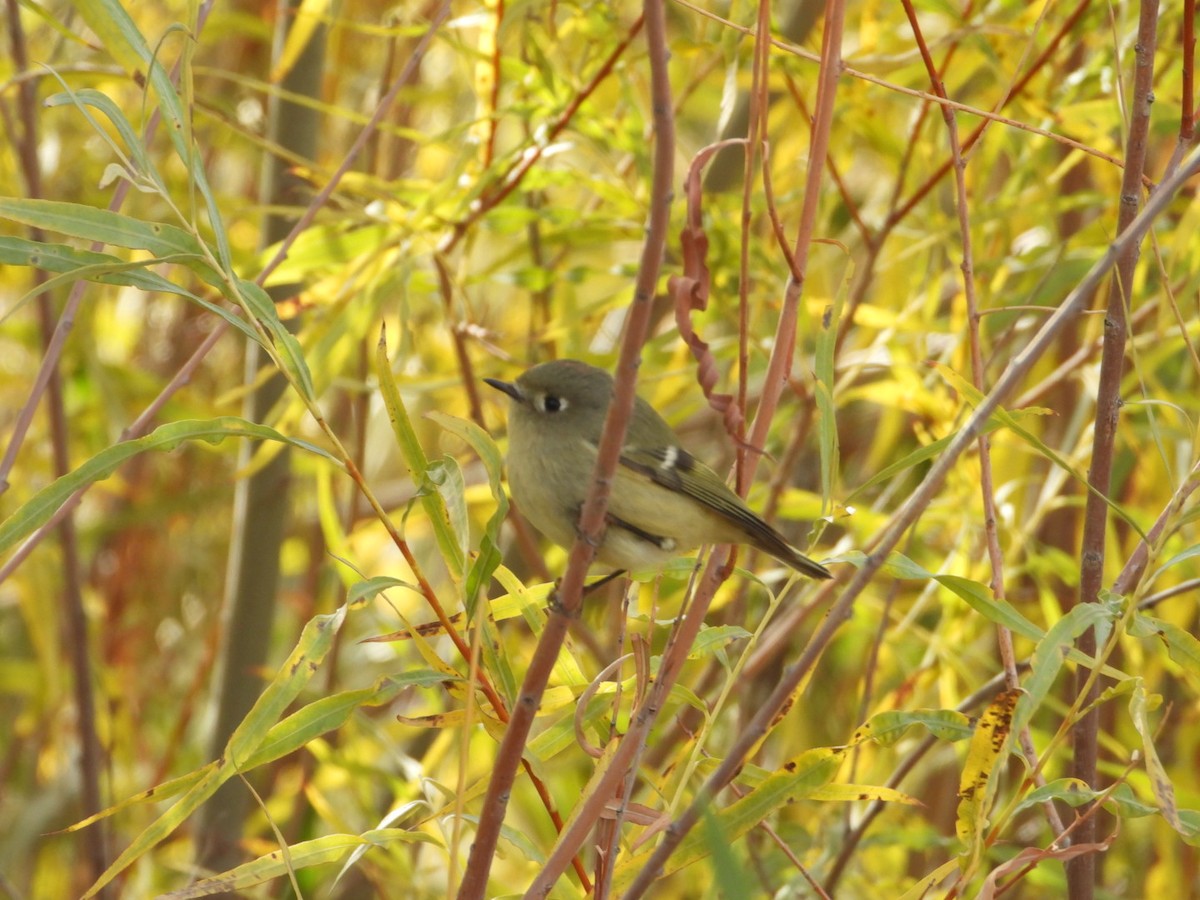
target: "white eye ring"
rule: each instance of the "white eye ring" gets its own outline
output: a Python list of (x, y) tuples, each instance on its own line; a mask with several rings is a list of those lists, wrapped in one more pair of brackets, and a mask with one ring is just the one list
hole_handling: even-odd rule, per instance
[(535, 405), (540, 412), (556, 413), (561, 412), (567, 409), (568, 403), (566, 399), (560, 396), (543, 394), (537, 396)]

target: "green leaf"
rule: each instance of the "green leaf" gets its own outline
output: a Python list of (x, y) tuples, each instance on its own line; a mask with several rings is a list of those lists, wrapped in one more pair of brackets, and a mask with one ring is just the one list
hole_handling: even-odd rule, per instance
[(402, 588), (421, 593), (419, 587), (403, 580), (389, 576), (377, 576), (353, 585), (348, 592), (346, 601), (347, 605), (353, 608), (364, 603), (383, 591), (393, 588)]
[(253, 281), (238, 279), (236, 283), (237, 295), (230, 298), (244, 307), (264, 328), (272, 339), (281, 364), (291, 378), (292, 383), (308, 402), (316, 403), (317, 395), (303, 351), (298, 341), (280, 318), (275, 303), (264, 289)]
[(749, 639), (754, 635), (741, 626), (731, 625), (722, 626), (702, 626), (701, 630), (689, 651), (687, 658), (691, 660), (702, 658), (711, 655), (734, 641)]
[(289, 657), (247, 715), (236, 727), (227, 744), (223, 757), (228, 762), (240, 768), (255, 750), (265, 743), (269, 730), (298, 695), (321, 664), (345, 618), (345, 606), (334, 613), (315, 617), (307, 623), (297, 644)]
[(1160, 565), (1154, 574), (1155, 578), (1169, 568), (1180, 563), (1200, 556), (1200, 543), (1190, 547), (1172, 557)]
[[(133, 75), (144, 77), (152, 89), (152, 95), (162, 116), (164, 129), (177, 154), (203, 198), (216, 239), (218, 261), (225, 271), (232, 272), (232, 257), (216, 200), (197, 154), (192, 149), (190, 122), (180, 97), (165, 68), (152, 52), (147, 42), (119, 0), (81, 0), (73, 6), (100, 39), (106, 50)], [(183, 28), (178, 28), (182, 42), (189, 40)], [(184, 57), (190, 57), (185, 43)]]
[(21, 238), (0, 236), (0, 264), (27, 266), (58, 274), (58, 276), (30, 291), (0, 317), (0, 321), (6, 319), (29, 299), (44, 291), (50, 291), (60, 281), (72, 282), (80, 279), (100, 283), (135, 287), (148, 292), (170, 293), (186, 298), (222, 318), (253, 342), (261, 344), (258, 333), (236, 312), (211, 302), (148, 270), (149, 266), (162, 263), (191, 262), (195, 260), (176, 257), (163, 257), (129, 262), (105, 253), (78, 249), (62, 244), (42, 243)]
[[(857, 487), (843, 502), (850, 503), (857, 497), (877, 485), (888, 482), (900, 473), (929, 461), (939, 456), (942, 452), (957, 437), (957, 430), (907, 454), (874, 474), (871, 478)], [(990, 420), (983, 428), (983, 434), (989, 434), (1000, 427), (998, 422)]]
[[(192, 235), (178, 227), (155, 222), (148, 222), (105, 209), (61, 201), (0, 197), (0, 217), (28, 226), (91, 241), (145, 251), (160, 257), (172, 256), (203, 261), (204, 255), (201, 245)], [(215, 272), (209, 268), (214, 283), (219, 280)]]
[(1087, 630), (1113, 620), (1115, 612), (1105, 604), (1085, 603), (1077, 605), (1050, 628), (1038, 642), (1032, 655), (1030, 674), (1021, 684), (1026, 693), (1020, 698), (1014, 718), (1013, 728), (1019, 731), (1028, 724), (1033, 714), (1045, 701), (1064, 662), (1073, 648), (1075, 640)]
[(453, 457), (445, 456), (439, 459), (431, 461), (427, 470), (428, 482), (441, 497), (450, 530), (457, 542), (457, 549), (462, 558), (466, 560), (470, 546), (470, 523), (465, 494), (466, 487), (461, 468)]
[(346, 834), (329, 835), (289, 846), (286, 855), (281, 851), (275, 851), (223, 873), (198, 881), (187, 888), (160, 895), (161, 900), (186, 900), (247, 889), (287, 875), (291, 871), (337, 862), (359, 848), (368, 847), (379, 847), (398, 842), (410, 843), (419, 842), (442, 846), (442, 842), (428, 833), (392, 828), (370, 830), (360, 835)]
[(171, 834), (230, 778), (236, 777), (270, 737), (270, 730), (319, 668), (344, 620), (346, 610), (344, 606), (332, 614), (315, 617), (307, 623), (296, 646), (246, 716), (234, 730), (218, 763), (206, 771), (204, 777), (156, 820), (144, 829), (89, 889), (84, 897), (92, 897), (126, 868)]
[(143, 803), (160, 803), (185, 791), (190, 790), (210, 776), (217, 767), (217, 762), (212, 762), (197, 770), (167, 781), (133, 795), (102, 811), (77, 822), (65, 829), (63, 833), (71, 833), (87, 827), (96, 822)]
[(445, 430), (457, 436), (469, 444), (483, 463), (488, 477), (490, 492), (497, 505), (485, 528), (481, 541), (479, 555), (472, 563), (465, 582), (468, 616), (472, 615), (474, 601), (485, 586), (502, 559), (499, 544), (500, 529), (507, 515), (508, 501), (502, 486), (503, 461), (498, 448), (490, 436), (474, 422), (433, 410), (426, 416)]
[[(1013, 808), (1014, 813), (1038, 806), (1047, 801), (1060, 801), (1072, 807), (1077, 808), (1102, 796), (1103, 792), (1089, 789), (1084, 781), (1073, 778), (1061, 778), (1029, 791)], [(1135, 818), (1156, 814), (1158, 809), (1138, 800), (1129, 784), (1120, 784), (1105, 797), (1105, 805), (1121, 816)]]
[(105, 49), (130, 75), (145, 77), (148, 73), (148, 64), (150, 60), (150, 51), (143, 36), (121, 5), (113, 0), (79, 0), (74, 7), (98, 38)]
[(237, 417), (221, 417), (210, 420), (187, 420), (163, 425), (144, 437), (121, 442), (100, 452), (73, 471), (57, 479), (20, 506), (0, 524), (0, 554), (46, 522), (74, 492), (108, 477), (125, 461), (146, 451), (169, 451), (186, 442), (199, 441), (216, 444), (230, 437), (241, 437), (282, 442), (318, 455), (338, 465), (338, 461), (323, 450), (307, 442), (285, 436), (271, 428), (253, 423)]
[(1200, 836), (1200, 832), (1180, 818), (1176, 802), (1174, 787), (1157, 751), (1154, 741), (1154, 727), (1149, 719), (1149, 714), (1156, 703), (1148, 696), (1139, 678), (1137, 688), (1131, 695), (1129, 709), (1133, 723), (1141, 737), (1146, 770), (1154, 794), (1159, 804), (1159, 812), (1172, 827), (1193, 844)]
[(898, 742), (910, 728), (917, 726), (923, 727), (940, 740), (957, 741), (968, 738), (975, 732), (970, 717), (955, 710), (931, 709), (920, 709), (909, 711), (897, 710), (885, 711), (874, 715), (856, 731), (851, 743), (856, 744), (868, 739), (884, 746), (891, 746)]
[(496, 508), (489, 518), (480, 541), (480, 548), (468, 567), (463, 589), (468, 622), (480, 621), (485, 634), (482, 646), (486, 669), (505, 697), (511, 699), (517, 696), (518, 680), (504, 651), (505, 643), (501, 641), (490, 618), (477, 616), (476, 606), (502, 559), (499, 543), (500, 531), (507, 514), (508, 502), (502, 486), (503, 462), (499, 451), (491, 437), (474, 422), (433, 410), (426, 416), (442, 428), (469, 444), (481, 460), (487, 473), (491, 495), (496, 501)]
[(146, 152), (142, 142), (131, 124), (113, 100), (101, 92), (93, 89), (73, 90), (70, 85), (55, 73), (56, 77), (64, 89), (63, 93), (53, 95), (45, 101), (46, 107), (73, 105), (84, 115), (97, 133), (107, 138), (107, 131), (90, 116), (89, 107), (101, 111), (119, 134), (136, 170), (126, 174), (136, 183), (140, 177), (145, 179), (164, 197), (168, 192), (157, 170)]
[(445, 674), (429, 669), (417, 669), (379, 679), (372, 687), (342, 692), (318, 699), (273, 725), (255, 750), (241, 765), (242, 770), (252, 769), (283, 757), (303, 747), (319, 736), (339, 728), (346, 723), (354, 712), (363, 708), (383, 706), (393, 701), (398, 695), (412, 687), (437, 687), (448, 681)]
[(1135, 615), (1130, 630), (1130, 634), (1137, 637), (1157, 637), (1163, 642), (1171, 659), (1185, 669), (1195, 678), (1200, 678), (1200, 642), (1195, 635), (1164, 620), (1139, 613)]
[[(382, 330), (375, 358), (375, 370), (384, 404), (389, 416), (401, 455), (414, 483), (420, 486), (428, 485), (429, 462), (420, 444), (392, 373), (387, 353), (386, 338)], [(433, 528), (440, 552), (451, 574), (456, 580), (461, 578), (465, 569), (465, 557), (449, 523), (448, 514), (441, 496), (437, 491), (423, 491), (420, 500)]]
[(726, 897), (737, 897), (745, 895), (745, 885), (750, 883), (749, 873), (744, 870), (733, 851), (733, 843), (710, 808), (706, 806), (702, 812), (701, 830), (714, 875), (714, 885), (717, 890), (717, 896)]
[[(894, 577), (905, 579), (932, 579), (934, 575), (914, 561), (903, 554), (892, 551), (888, 556), (885, 565), (885, 570)], [(851, 560), (856, 565), (861, 568), (866, 561), (866, 555), (856, 551), (852, 551), (859, 556), (861, 560)]]
[(839, 481), (839, 464), (840, 456), (835, 397), (836, 373), (837, 335), (845, 307), (848, 278), (842, 282), (843, 288), (835, 292), (832, 303), (826, 307), (821, 317), (814, 357), (814, 399), (819, 413), (817, 434), (820, 451), (820, 473), (822, 498), (827, 503)]
[(957, 576), (947, 575), (937, 575), (933, 577), (969, 604), (972, 608), (997, 624), (1002, 625), (1015, 633), (1036, 641), (1042, 638), (1043, 632), (1039, 627), (1029, 620), (1007, 601), (999, 601), (995, 599), (990, 588), (978, 582)]

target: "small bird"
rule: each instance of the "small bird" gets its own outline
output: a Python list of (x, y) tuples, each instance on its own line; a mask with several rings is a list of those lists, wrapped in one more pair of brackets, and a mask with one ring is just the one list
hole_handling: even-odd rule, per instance
[[(635, 402), (609, 499), (606, 530), (596, 556), (600, 563), (621, 570), (655, 569), (703, 544), (739, 543), (754, 546), (810, 578), (829, 579), (832, 573), (791, 546), (782, 535), (751, 510), (714, 471), (683, 449), (670, 427), (648, 403), (639, 397)], [(607, 411), (613, 397), (614, 381), (608, 372), (580, 361), (560, 360), (533, 366), (511, 383), (487, 377), (486, 384), (510, 396), (508, 470), (511, 493), (522, 512), (538, 530), (558, 545), (569, 548), (575, 541), (580, 511), (588, 491)]]

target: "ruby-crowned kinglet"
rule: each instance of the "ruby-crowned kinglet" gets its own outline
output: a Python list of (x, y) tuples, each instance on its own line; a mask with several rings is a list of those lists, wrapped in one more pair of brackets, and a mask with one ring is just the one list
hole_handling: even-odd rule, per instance
[[(601, 563), (618, 569), (637, 570), (660, 567), (672, 558), (704, 544), (739, 543), (756, 547), (810, 578), (830, 579), (832, 573), (794, 548), (779, 533), (745, 505), (716, 473), (683, 449), (669, 426), (647, 402), (637, 397), (609, 498), (606, 531), (595, 558)], [(533, 366), (512, 383), (489, 378), (484, 382), (510, 396), (508, 468), (510, 490), (521, 511), (537, 529), (560, 546), (569, 548), (575, 541), (580, 510), (587, 495), (614, 383), (608, 372), (579, 361), (561, 360)]]

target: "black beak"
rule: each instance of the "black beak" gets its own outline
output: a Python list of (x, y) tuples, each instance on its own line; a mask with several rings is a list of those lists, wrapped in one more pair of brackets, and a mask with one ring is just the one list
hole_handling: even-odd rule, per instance
[(483, 381), (490, 386), (506, 394), (514, 400), (520, 402), (523, 400), (523, 396), (518, 386), (514, 383), (507, 382), (491, 378), (484, 378)]

